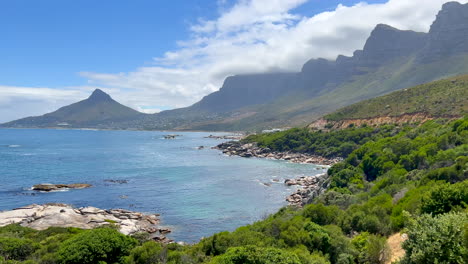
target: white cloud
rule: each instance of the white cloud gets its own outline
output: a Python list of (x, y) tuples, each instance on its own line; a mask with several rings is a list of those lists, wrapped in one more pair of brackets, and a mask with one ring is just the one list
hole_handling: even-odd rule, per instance
[(76, 89), (66, 90), (60, 90), (48, 88), (28, 87), (22, 87), (0, 86), (0, 123), (10, 121), (22, 117), (36, 115), (39, 113), (51, 112), (63, 106), (77, 101), (86, 98), (89, 94), (90, 89), (86, 87), (82, 87), (80, 90)]
[[(362, 2), (353, 6), (338, 5), (335, 10), (311, 16), (300, 15), (294, 12), (295, 8), (310, 0), (239, 0), (235, 5), (222, 12), (216, 20), (202, 20), (191, 26), (192, 35), (189, 39), (179, 42), (179, 48), (166, 53), (161, 57), (154, 58), (155, 66), (139, 68), (132, 72), (115, 74), (84, 72), (79, 74), (87, 79), (89, 85), (108, 88), (114, 98), (136, 109), (161, 109), (187, 106), (199, 100), (205, 95), (218, 89), (222, 84), (224, 78), (230, 75), (274, 71), (299, 71), (307, 59), (321, 57), (333, 59), (339, 54), (351, 55), (354, 50), (362, 48), (372, 29), (379, 23), (384, 23), (401, 29), (427, 32), (438, 11), (447, 0), (391, 0), (383, 4), (369, 4)], [(226, 1), (219, 1), (220, 5), (224, 5)]]

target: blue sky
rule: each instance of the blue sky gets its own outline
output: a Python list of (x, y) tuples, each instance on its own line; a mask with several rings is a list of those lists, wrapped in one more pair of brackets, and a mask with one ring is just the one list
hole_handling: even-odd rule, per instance
[[(153, 64), (152, 58), (162, 56), (166, 51), (177, 49), (177, 41), (188, 39), (191, 33), (188, 28), (200, 18), (215, 19), (223, 9), (233, 5), (235, 0), (221, 4), (215, 0), (176, 0), (166, 1), (144, 0), (81, 0), (77, 1), (49, 0), (34, 1), (28, 0), (0, 1), (0, 30), (3, 36), (0, 45), (0, 84), (14, 86), (28, 86), (55, 87), (79, 85), (86, 81), (76, 73), (83, 71), (112, 73), (117, 72), (127, 72), (141, 66)], [(296, 8), (293, 12), (308, 16), (325, 11), (333, 10), (340, 3), (351, 5), (360, 1), (352, 0), (313, 0)], [(374, 0), (368, 3), (386, 2)]]
[[(298, 71), (308, 59), (321, 57), (333, 60), (338, 54), (351, 55), (354, 50), (362, 48), (372, 29), (379, 23), (385, 23), (401, 29), (427, 31), (440, 8), (447, 0), (365, 0), (158, 0), (0, 0), (0, 123), (26, 116), (43, 114), (73, 102), (86, 98), (94, 89), (99, 88), (109, 93), (117, 100), (140, 111), (151, 113), (193, 104), (204, 96), (220, 88), (225, 78), (230, 75), (279, 71)], [(459, 0), (465, 4), (468, 0)]]

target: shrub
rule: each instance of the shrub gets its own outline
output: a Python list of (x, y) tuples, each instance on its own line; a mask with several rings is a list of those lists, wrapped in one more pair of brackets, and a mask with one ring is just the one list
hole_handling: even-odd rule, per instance
[(435, 215), (449, 212), (457, 208), (466, 208), (468, 204), (468, 180), (463, 182), (451, 185), (452, 184), (445, 184), (437, 186), (430, 192), (428, 196), (423, 199), (421, 209), (423, 213), (435, 214)]
[(405, 257), (401, 263), (412, 263), (416, 264), (435, 263), (467, 263), (468, 259), (468, 248), (464, 240), (466, 230), (465, 226), (468, 220), (468, 213), (449, 213), (433, 217), (427, 214), (423, 215), (410, 223), (408, 229), (408, 240), (404, 242), (403, 247), (406, 252)]
[(303, 212), (303, 215), (308, 218), (313, 222), (320, 225), (327, 225), (331, 224), (336, 223), (337, 218), (341, 212), (341, 211), (338, 207), (334, 206), (326, 206), (322, 204), (311, 204), (306, 206)]
[(167, 257), (167, 251), (163, 249), (161, 245), (152, 241), (149, 241), (140, 246), (137, 247), (132, 250), (129, 257), (127, 257), (126, 262), (128, 264), (148, 264), (165, 263), (162, 261), (166, 261)]
[(6, 260), (24, 260), (30, 256), (38, 247), (38, 245), (32, 241), (27, 239), (16, 238), (10, 237), (0, 237), (0, 255)]
[(214, 258), (212, 262), (214, 264), (275, 264), (279, 263), (286, 264), (299, 264), (301, 263), (298, 257), (293, 253), (287, 251), (274, 248), (260, 248), (253, 246), (248, 246), (244, 247), (238, 247), (230, 248), (224, 255)]
[(129, 254), (130, 250), (139, 243), (135, 239), (124, 235), (113, 229), (109, 228), (97, 228), (99, 229), (90, 230), (83, 232), (65, 241), (61, 246), (57, 253), (59, 263), (70, 264), (114, 263), (123, 263), (123, 257)]

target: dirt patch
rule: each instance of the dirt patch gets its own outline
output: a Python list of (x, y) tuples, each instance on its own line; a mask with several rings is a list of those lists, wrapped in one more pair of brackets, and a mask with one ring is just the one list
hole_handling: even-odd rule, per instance
[(404, 257), (405, 253), (404, 249), (402, 247), (402, 243), (407, 239), (407, 235), (405, 234), (396, 233), (388, 238), (387, 242), (390, 249), (390, 260), (386, 262), (386, 264), (390, 264), (397, 261), (402, 259)]

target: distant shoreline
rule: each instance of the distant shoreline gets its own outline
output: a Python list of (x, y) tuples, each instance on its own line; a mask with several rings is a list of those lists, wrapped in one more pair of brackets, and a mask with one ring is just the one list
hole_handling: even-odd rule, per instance
[(90, 131), (127, 131), (150, 132), (175, 132), (179, 133), (190, 132), (216, 133), (236, 134), (240, 134), (245, 135), (245, 132), (241, 131), (216, 131), (194, 130), (156, 130), (134, 129), (118, 129), (96, 128), (82, 128), (60, 127), (4, 127), (0, 126), (0, 129), (12, 130), (16, 129), (21, 130), (35, 129), (46, 130), (67, 130)]

